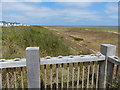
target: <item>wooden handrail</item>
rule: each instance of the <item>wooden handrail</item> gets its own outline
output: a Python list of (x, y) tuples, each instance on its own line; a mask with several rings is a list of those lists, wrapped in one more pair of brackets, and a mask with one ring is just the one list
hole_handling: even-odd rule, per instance
[[(58, 57), (60, 56), (56, 57), (51, 57), (47, 58), (49, 57), (41, 58), (39, 59), (41, 60), (40, 63), (41, 61), (40, 65), (51, 64), (55, 64), (68, 63), (72, 63), (85, 62), (100, 61), (101, 61), (105, 60), (105, 56), (104, 55), (98, 56), (96, 56), (92, 54), (93, 55), (87, 55), (73, 56), (68, 56)], [(15, 59), (3, 59), (5, 60), (1, 59), (0, 60), (0, 68), (9, 68), (18, 67), (22, 67), (26, 66), (26, 59), (25, 58), (21, 59), (17, 59), (19, 58)]]

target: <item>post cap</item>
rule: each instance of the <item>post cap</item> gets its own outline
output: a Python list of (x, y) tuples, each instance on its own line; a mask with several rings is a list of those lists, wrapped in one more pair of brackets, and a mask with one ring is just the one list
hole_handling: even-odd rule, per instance
[(111, 44), (101, 44), (101, 50), (100, 51), (103, 55), (108, 56), (112, 56), (116, 55), (116, 46)]

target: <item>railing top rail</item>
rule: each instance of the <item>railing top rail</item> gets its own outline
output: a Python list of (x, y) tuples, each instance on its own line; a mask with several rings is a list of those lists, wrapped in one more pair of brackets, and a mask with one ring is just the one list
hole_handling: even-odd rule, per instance
[(120, 65), (120, 58), (116, 56), (109, 56), (108, 59), (109, 61), (115, 64)]
[[(91, 55), (87, 55), (73, 56), (64, 56), (52, 57), (48, 56), (44, 58), (40, 58), (40, 63), (41, 65), (48, 64), (55, 64), (70, 63), (85, 62), (100, 61), (105, 60), (105, 56), (103, 55), (95, 56), (97, 55), (92, 54)], [(0, 59), (0, 68), (11, 68), (18, 67), (22, 67), (26, 66), (26, 59), (24, 58), (22, 59), (16, 58), (14, 59), (5, 59), (7, 60), (3, 59)]]

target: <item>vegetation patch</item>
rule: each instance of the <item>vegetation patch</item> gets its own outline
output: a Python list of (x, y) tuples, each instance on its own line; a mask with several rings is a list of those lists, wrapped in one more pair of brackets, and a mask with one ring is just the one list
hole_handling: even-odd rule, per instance
[(62, 41), (59, 37), (55, 35), (47, 29), (39, 26), (35, 26), (25, 27), (26, 26), (22, 27), (23, 26), (19, 27), (2, 27), (2, 31), (3, 31), (2, 35), (3, 49), (3, 57), (1, 58), (21, 58), (25, 57), (25, 51), (26, 47), (40, 47), (40, 53), (42, 57), (46, 56), (50, 56), (69, 55), (71, 51), (70, 50), (67, 44)]
[(70, 37), (74, 39), (76, 41), (83, 41), (85, 39), (77, 37), (70, 35)]
[(74, 40), (77, 41), (83, 41), (83, 39), (81, 38), (76, 38), (75, 36)]

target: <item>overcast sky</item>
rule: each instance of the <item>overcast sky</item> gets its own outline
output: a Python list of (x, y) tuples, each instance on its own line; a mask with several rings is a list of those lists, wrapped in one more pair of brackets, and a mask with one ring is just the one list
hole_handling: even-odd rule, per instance
[[(84, 25), (89, 26), (87, 25), (98, 26), (117, 26), (118, 24), (118, 3), (116, 2), (79, 2), (38, 2), (36, 1), (42, 1), (40, 0), (35, 0), (36, 2), (28, 2), (27, 3), (28, 0), (26, 0), (26, 2), (15, 2), (17, 0), (10, 0), (7, 2), (8, 0), (4, 0), (4, 2), (2, 2), (2, 20), (14, 22), (15, 21), (22, 23), (28, 24), (33, 25), (31, 24), (44, 25)], [(116, 0), (111, 0), (114, 1), (118, 1)], [(20, 0), (18, 1), (22, 1), (24, 0)], [(105, 1), (107, 0), (103, 0), (101, 1)], [(85, 0), (87, 1), (89, 0)], [(92, 0), (94, 1), (96, 0)], [(30, 0), (31, 1), (33, 0)]]

